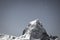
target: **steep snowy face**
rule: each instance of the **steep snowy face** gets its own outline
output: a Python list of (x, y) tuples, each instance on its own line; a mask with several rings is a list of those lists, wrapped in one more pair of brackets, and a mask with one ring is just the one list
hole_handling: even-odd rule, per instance
[(31, 25), (35, 25), (40, 22), (39, 21), (38, 19), (37, 19), (35, 20), (30, 22)]
[(34, 30), (38, 31), (36, 30), (40, 31), (39, 30), (42, 32), (46, 32), (46, 31), (43, 27), (42, 23), (37, 19), (35, 20), (30, 22), (28, 26), (29, 29), (33, 31)]
[(40, 23), (38, 19), (37, 20), (31, 21), (28, 26), (28, 32), (30, 32), (32, 37), (36, 38), (36, 39), (41, 37), (42, 35), (42, 33), (46, 33), (46, 31), (43, 27), (41, 23)]
[(41, 27), (42, 26), (38, 19), (35, 20), (30, 22), (28, 26), (30, 29), (35, 29), (37, 27)]

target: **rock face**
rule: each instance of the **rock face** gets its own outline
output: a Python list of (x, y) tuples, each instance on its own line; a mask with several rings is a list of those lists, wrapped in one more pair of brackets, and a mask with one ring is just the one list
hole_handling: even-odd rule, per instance
[(43, 27), (42, 23), (38, 21), (40, 20), (37, 19), (36, 20), (29, 22), (28, 26), (24, 29), (22, 35), (18, 37), (14, 36), (6, 35), (0, 34), (0, 40), (50, 40), (50, 38), (46, 31)]

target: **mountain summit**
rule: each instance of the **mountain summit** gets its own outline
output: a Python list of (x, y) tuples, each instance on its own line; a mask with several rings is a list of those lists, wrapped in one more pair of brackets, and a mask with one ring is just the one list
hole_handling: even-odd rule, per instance
[(30, 22), (30, 24), (33, 24), (31, 25), (38, 23), (39, 23), (39, 19), (37, 19)]
[(49, 36), (46, 31), (43, 27), (43, 26), (37, 18), (36, 20), (34, 20), (30, 22), (29, 23), (27, 28), (25, 28), (22, 34), (24, 35), (25, 33), (26, 35), (29, 34), (30, 35), (30, 39), (36, 39), (45, 40), (49, 40)]

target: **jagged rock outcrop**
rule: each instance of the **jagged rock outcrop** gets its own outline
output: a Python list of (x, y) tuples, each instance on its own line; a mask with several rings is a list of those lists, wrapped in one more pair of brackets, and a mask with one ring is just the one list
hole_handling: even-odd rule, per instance
[[(18, 37), (15, 36), (5, 35), (0, 34), (0, 40), (50, 40), (50, 38), (48, 34), (44, 28), (43, 27), (42, 23), (38, 21), (40, 20), (37, 19), (36, 20), (29, 22), (28, 26), (24, 29), (22, 35)], [(51, 36), (51, 38), (52, 38), (52, 37)]]

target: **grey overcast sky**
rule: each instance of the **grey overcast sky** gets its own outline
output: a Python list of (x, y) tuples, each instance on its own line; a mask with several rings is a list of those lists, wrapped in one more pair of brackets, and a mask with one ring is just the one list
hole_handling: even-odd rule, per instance
[(18, 36), (22, 34), (23, 29), (27, 26), (29, 22), (38, 18), (42, 23), (44, 27), (48, 33), (49, 34), (56, 35), (60, 35), (60, 1), (58, 0), (0, 0), (0, 33), (4, 33), (5, 34)]

